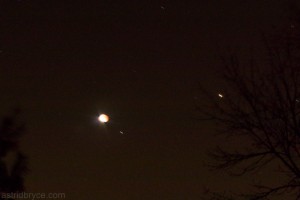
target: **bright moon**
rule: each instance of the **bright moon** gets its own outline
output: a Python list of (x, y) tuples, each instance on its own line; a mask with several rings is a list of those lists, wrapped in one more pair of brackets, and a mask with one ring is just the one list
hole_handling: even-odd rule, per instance
[(109, 121), (109, 116), (105, 114), (101, 114), (98, 118), (99, 121), (103, 123), (105, 123)]

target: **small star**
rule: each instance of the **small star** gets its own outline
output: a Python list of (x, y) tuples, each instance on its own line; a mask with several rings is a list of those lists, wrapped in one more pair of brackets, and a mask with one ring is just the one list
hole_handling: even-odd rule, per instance
[(119, 132), (122, 134), (124, 134), (124, 132), (122, 131)]
[(223, 95), (219, 93), (218, 96), (221, 98), (225, 97)]
[(163, 10), (167, 9), (163, 6), (161, 6), (159, 7)]

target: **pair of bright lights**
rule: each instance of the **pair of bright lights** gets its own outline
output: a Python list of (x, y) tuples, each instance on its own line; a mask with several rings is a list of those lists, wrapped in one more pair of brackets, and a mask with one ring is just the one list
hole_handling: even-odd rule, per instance
[(107, 123), (109, 120), (109, 116), (105, 114), (101, 114), (98, 118), (99, 122), (103, 123)]
[[(100, 114), (98, 118), (98, 121), (102, 123), (107, 123), (109, 120), (109, 116), (105, 114)], [(221, 98), (225, 97), (222, 95), (224, 94), (219, 93), (218, 96)]]

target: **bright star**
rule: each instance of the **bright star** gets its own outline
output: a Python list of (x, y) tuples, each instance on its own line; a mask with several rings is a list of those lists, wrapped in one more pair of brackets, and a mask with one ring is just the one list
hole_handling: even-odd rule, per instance
[(105, 123), (109, 121), (109, 116), (105, 114), (101, 114), (98, 118), (99, 121), (103, 123)]

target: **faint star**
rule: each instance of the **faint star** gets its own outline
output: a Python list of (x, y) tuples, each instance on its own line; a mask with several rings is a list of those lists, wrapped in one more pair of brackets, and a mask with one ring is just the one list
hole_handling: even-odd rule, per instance
[(221, 98), (223, 98), (223, 95), (220, 93), (217, 95)]
[(165, 7), (164, 6), (160, 6), (161, 9), (164, 10), (165, 10)]
[(124, 134), (124, 132), (122, 131), (119, 132), (122, 134)]

